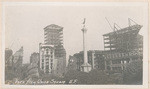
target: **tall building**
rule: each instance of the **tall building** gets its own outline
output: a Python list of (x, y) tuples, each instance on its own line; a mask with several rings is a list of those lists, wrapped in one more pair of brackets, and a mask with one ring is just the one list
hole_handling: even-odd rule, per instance
[(120, 29), (117, 30), (103, 35), (104, 39), (105, 58), (105, 69), (108, 70), (113, 70), (117, 72), (120, 72), (126, 68), (126, 64), (134, 61), (135, 60), (142, 60), (143, 58), (143, 36), (139, 34), (139, 32), (142, 27), (141, 25), (136, 24), (134, 25), (130, 25), (127, 27)]
[(107, 50), (113, 51), (111, 50), (121, 51), (128, 52), (134, 50), (142, 50), (143, 44), (143, 35), (142, 37), (139, 33), (138, 35), (139, 30), (143, 27), (141, 25), (135, 24), (137, 25), (133, 25), (119, 30), (108, 33), (103, 35), (104, 41), (104, 49)]
[(49, 25), (48, 26), (44, 28), (44, 43), (48, 45), (54, 45), (55, 51), (55, 55), (54, 53), (55, 57), (59, 58), (60, 56), (62, 58), (63, 56), (63, 59), (66, 59), (66, 52), (63, 45), (63, 27), (53, 24)]
[[(40, 46), (40, 68), (45, 68), (46, 65), (42, 64), (45, 63), (41, 61), (44, 58), (44, 61), (46, 57), (45, 57), (41, 58), (43, 57), (41, 56), (46, 56), (46, 54), (41, 54), (42, 52), (43, 47), (45, 49), (49, 49), (50, 47), (51, 51), (52, 53), (53, 51), (53, 59), (55, 62), (53, 67), (55, 66), (56, 69), (53, 70), (55, 74), (59, 75), (60, 76), (64, 74), (66, 65), (66, 52), (63, 45), (63, 27), (53, 24), (49, 25), (44, 28), (44, 44), (41, 44)], [(51, 66), (50, 63), (49, 66)], [(44, 46), (45, 45), (47, 46)], [(43, 66), (45, 67), (42, 67)]]
[(56, 46), (61, 45), (63, 45), (63, 27), (53, 24), (49, 25), (44, 28), (44, 43), (47, 44)]

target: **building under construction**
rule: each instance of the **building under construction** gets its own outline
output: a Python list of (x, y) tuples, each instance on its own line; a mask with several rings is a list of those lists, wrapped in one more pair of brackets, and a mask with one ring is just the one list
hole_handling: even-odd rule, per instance
[(130, 24), (132, 20), (133, 23), (133, 20), (129, 19), (129, 26), (125, 28), (120, 29), (122, 28), (120, 28), (118, 29), (116, 24), (114, 24), (114, 28), (113, 29), (114, 31), (103, 35), (104, 43), (104, 50), (108, 50), (112, 51), (117, 50), (115, 51), (127, 52), (135, 50), (142, 50), (143, 46), (143, 36), (142, 36), (139, 34), (138, 34), (140, 30), (142, 27), (143, 26), (136, 24), (134, 21), (135, 25), (132, 25)]
[[(103, 35), (104, 41), (105, 60), (105, 69), (108, 70), (112, 70), (119, 71), (124, 70), (126, 63), (129, 63), (136, 60), (142, 60), (143, 58), (143, 36), (139, 34), (139, 32), (142, 27), (143, 26), (139, 25), (132, 20), (130, 18), (129, 21), (129, 26), (124, 28), (120, 28), (118, 29), (119, 26), (116, 24), (114, 24), (113, 32), (108, 33)], [(131, 25), (131, 22), (135, 23), (134, 25)]]
[[(50, 73), (55, 73), (60, 76), (63, 75), (64, 71), (65, 73), (66, 61), (66, 52), (63, 45), (63, 27), (53, 24), (49, 25), (44, 28), (44, 44), (40, 44), (39, 48), (40, 50), (39, 49), (40, 57), (40, 68), (46, 72), (44, 73), (52, 74)], [(57, 66), (55, 67), (55, 69), (53, 65)], [(53, 72), (51, 71), (52, 69), (53, 71)], [(43, 65), (43, 69), (42, 67)], [(53, 54), (50, 54), (51, 53)]]
[(64, 56), (62, 57), (66, 56), (66, 52), (63, 45), (63, 27), (53, 24), (49, 25), (48, 26), (44, 28), (44, 43), (48, 45), (54, 45), (55, 49), (55, 55), (56, 57), (60, 57)]

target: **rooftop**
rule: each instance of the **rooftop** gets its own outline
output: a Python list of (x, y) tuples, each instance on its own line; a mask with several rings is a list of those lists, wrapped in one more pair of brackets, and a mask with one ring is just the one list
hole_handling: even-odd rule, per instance
[(44, 28), (44, 30), (51, 29), (63, 29), (63, 27), (53, 24), (49, 25)]
[(139, 31), (142, 27), (142, 25), (141, 25), (135, 24), (137, 25), (128, 26), (130, 27), (123, 28), (119, 30), (108, 33), (103, 35), (103, 36), (107, 36), (115, 34), (113, 33), (121, 34), (129, 32), (135, 32)]

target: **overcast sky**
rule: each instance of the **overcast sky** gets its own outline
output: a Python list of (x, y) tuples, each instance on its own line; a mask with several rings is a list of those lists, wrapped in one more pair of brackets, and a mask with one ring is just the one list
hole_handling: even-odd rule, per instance
[(146, 23), (145, 16), (145, 11), (146, 11), (144, 3), (140, 4), (132, 3), (112, 3), (114, 4), (108, 3), (99, 3), (94, 4), (94, 3), (89, 5), (84, 3), (64, 4), (59, 4), (59, 5), (55, 3), (45, 4), (41, 4), (37, 3), (27, 4), (22, 3), (20, 4), (9, 4), (5, 6), (5, 33), (6, 31), (5, 38), (5, 48), (9, 48), (13, 50), (13, 52), (17, 51), (22, 45), (24, 48), (24, 63), (30, 62), (29, 61), (30, 55), (34, 52), (38, 52), (39, 48), (39, 43), (43, 43), (44, 39), (44, 32), (43, 28), (47, 26), (47, 25), (54, 24), (64, 27), (63, 31), (64, 35), (64, 46), (66, 50), (68, 59), (68, 55), (72, 55), (82, 50), (82, 32), (81, 30), (82, 26), (83, 18), (86, 18), (86, 28), (88, 29), (87, 34), (87, 46), (88, 50), (102, 50), (104, 49), (103, 40), (103, 34), (113, 31), (110, 27), (105, 18), (106, 16), (112, 26), (114, 22), (115, 23), (116, 23), (122, 28), (127, 27), (128, 25), (128, 18), (132, 19), (139, 24), (143, 26), (140, 32), (140, 34), (144, 34), (145, 28), (144, 24)]

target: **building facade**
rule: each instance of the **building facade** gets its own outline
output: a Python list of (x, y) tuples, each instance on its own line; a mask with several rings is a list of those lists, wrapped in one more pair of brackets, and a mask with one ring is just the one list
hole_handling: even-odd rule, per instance
[(120, 72), (126, 68), (126, 64), (129, 63), (133, 62), (135, 60), (142, 60), (143, 58), (143, 36), (140, 35), (139, 32), (142, 27), (142, 26), (137, 24), (135, 25), (131, 25), (128, 27), (115, 31), (108, 33), (103, 35), (104, 39), (104, 46), (105, 52), (104, 50), (105, 58), (105, 70), (112, 70), (118, 72)]
[(143, 58), (143, 53), (139, 51), (124, 52), (120, 52), (112, 51), (114, 52), (106, 51), (105, 54), (105, 70), (112, 70), (118, 72), (120, 72), (126, 68), (126, 64), (129, 63), (130, 63), (136, 60), (142, 60)]
[[(40, 44), (40, 68), (43, 69), (44, 67), (45, 73), (47, 73), (46, 71), (46, 70), (49, 66), (49, 70), (48, 68), (49, 72), (48, 73), (54, 73), (59, 75), (63, 75), (65, 71), (66, 63), (66, 52), (63, 45), (63, 27), (53, 24), (51, 24), (44, 28), (44, 44)], [(44, 57), (42, 59), (42, 56), (46, 56), (47, 54), (42, 54), (42, 50), (45, 51), (44, 53), (47, 51), (45, 50), (49, 50), (50, 53), (54, 53), (50, 55), (54, 56), (51, 58)], [(53, 62), (51, 62), (52, 64), (47, 63), (47, 65), (42, 63), (44, 63), (44, 61), (42, 61), (43, 59), (46, 60), (46, 58), (50, 60), (49, 61), (51, 60), (49, 59), (54, 59), (52, 60), (51, 61)]]
[(48, 45), (40, 43), (39, 46), (40, 61), (40, 69), (44, 71), (44, 73), (48, 74), (52, 74), (54, 71), (54, 64), (55, 66), (54, 62), (55, 61), (54, 54), (54, 50), (55, 52), (54, 47), (53, 45)]
[(53, 24), (49, 25), (48, 26), (44, 28), (44, 44), (51, 45), (53, 45), (55, 49), (55, 57), (60, 58), (60, 60), (63, 56), (63, 59), (67, 60), (66, 59), (66, 52), (63, 45), (63, 27)]
[(127, 27), (119, 30), (108, 33), (103, 35), (104, 41), (104, 50), (110, 50), (110, 51), (114, 50), (124, 52), (129, 52), (135, 50), (144, 50), (142, 49), (143, 47), (143, 36), (142, 36), (139, 34), (138, 34), (140, 30), (143, 27), (140, 25), (133, 25), (128, 27)]

